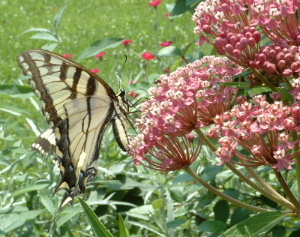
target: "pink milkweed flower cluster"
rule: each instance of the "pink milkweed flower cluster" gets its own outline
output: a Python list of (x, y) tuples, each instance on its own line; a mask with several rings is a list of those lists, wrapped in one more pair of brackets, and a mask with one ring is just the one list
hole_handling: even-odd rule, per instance
[[(292, 56), (299, 52), (299, 48), (291, 47), (291, 45), (300, 45), (300, 32), (298, 28), (299, 1), (285, 0), (281, 1), (269, 0), (241, 0), (237, 1), (231, 0), (209, 0), (200, 3), (196, 9), (193, 19), (197, 25), (193, 32), (199, 35), (199, 45), (203, 44), (204, 42), (208, 42), (214, 45), (220, 55), (224, 55), (245, 68), (265, 64), (262, 66), (274, 71), (279, 68), (286, 68)], [(260, 45), (262, 38), (262, 33), (277, 44), (279, 48), (275, 45), (271, 47), (270, 55), (273, 57), (279, 57), (277, 66), (275, 69), (273, 63), (269, 64), (263, 60), (268, 58), (268, 47), (261, 48)], [(293, 65), (294, 70), (299, 70), (299, 66)], [(281, 53), (288, 54), (287, 58), (282, 57)], [(275, 55), (272, 54), (275, 49)], [(284, 73), (292, 73), (287, 71)]]
[[(219, 138), (220, 147), (216, 151), (217, 156), (221, 159), (221, 164), (231, 161), (242, 165), (253, 166), (268, 165), (278, 170), (287, 169), (292, 169), (291, 164), (295, 162), (294, 159), (300, 152), (292, 152), (298, 142), (292, 139), (293, 134), (297, 134), (300, 130), (297, 120), (297, 114), (299, 114), (299, 106), (284, 106), (282, 101), (275, 100), (272, 104), (266, 100), (266, 96), (259, 95), (254, 97), (252, 103), (241, 98), (236, 99), (239, 103), (230, 110), (214, 118), (214, 126), (209, 130), (208, 135), (213, 138)], [(237, 162), (231, 159), (235, 157), (239, 158)], [(244, 153), (240, 152), (243, 147)]]
[[(231, 61), (225, 58), (216, 58), (212, 56), (192, 63), (183, 68), (178, 69), (169, 75), (162, 75), (158, 80), (158, 87), (153, 87), (149, 89), (150, 99), (144, 103), (141, 109), (142, 113), (141, 118), (137, 120), (137, 125), (140, 129), (141, 133), (131, 141), (131, 150), (132, 154), (135, 158), (136, 163), (141, 163), (166, 171), (183, 168), (192, 163), (199, 153), (202, 142), (192, 143), (187, 147), (186, 137), (191, 135), (195, 128), (203, 127), (213, 123), (213, 118), (229, 109), (234, 100), (237, 89), (229, 87), (223, 87), (220, 83), (232, 81), (233, 77), (243, 70), (239, 67), (231, 68)], [(167, 165), (162, 154), (166, 154), (163, 147), (164, 143), (171, 147), (175, 146), (175, 149), (168, 148), (168, 152)], [(149, 158), (146, 154), (152, 154), (156, 161)], [(189, 152), (188, 148), (195, 152)], [(171, 140), (175, 143), (170, 143)], [(184, 162), (179, 158), (180, 156)]]
[[(284, 85), (294, 97), (290, 99), (285, 99), (285, 106), (281, 100), (279, 92), (275, 97), (271, 97), (271, 101), (267, 101), (265, 97), (259, 96), (254, 97), (252, 102), (246, 99), (242, 99), (229, 111), (216, 117), (214, 126), (208, 133), (211, 137), (218, 138), (220, 146), (216, 152), (222, 163), (231, 162), (233, 157), (239, 157), (239, 163), (243, 165), (256, 166), (264, 164), (269, 165), (278, 170), (291, 169), (291, 165), (299, 152), (293, 150), (298, 143), (299, 117), (299, 90), (298, 81), (300, 68), (299, 59), (300, 34), (298, 20), (300, 2), (289, 0), (278, 1), (272, 0), (242, 0), (238, 1), (228, 0), (208, 0), (199, 4), (193, 17), (197, 25), (194, 32), (199, 35), (199, 44), (206, 42), (213, 44), (219, 54), (224, 55), (239, 65), (252, 70), (247, 78), (251, 87), (258, 85), (268, 85), (273, 91), (277, 91), (280, 86)], [(261, 47), (264, 36), (268, 38), (271, 44)], [(247, 151), (247, 155), (240, 153), (241, 148)]]
[[(193, 162), (200, 149), (201, 140), (198, 136), (187, 146), (188, 136), (200, 135), (199, 129), (207, 127), (207, 136), (218, 141), (218, 147), (215, 151), (222, 164), (230, 162), (245, 166), (254, 166), (267, 165), (279, 171), (285, 169), (291, 169), (296, 157), (299, 153), (300, 111), (300, 56), (299, 52), (300, 34), (298, 21), (300, 0), (238, 0), (206, 0), (198, 5), (193, 16), (196, 26), (194, 32), (199, 35), (199, 46), (206, 42), (212, 44), (218, 53), (224, 57), (205, 57), (173, 72), (169, 75), (162, 75), (158, 80), (158, 86), (149, 89), (150, 99), (143, 104), (141, 118), (137, 120), (137, 127), (142, 131), (131, 143), (131, 153), (135, 158), (136, 163), (141, 163), (147, 166), (166, 171), (179, 169)], [(230, 82), (240, 82), (249, 84), (247, 90), (238, 91), (237, 87), (230, 87)], [(255, 85), (265, 89), (265, 94), (259, 94), (252, 96), (249, 92)], [(181, 162), (180, 157), (186, 161)], [(167, 144), (165, 149), (163, 144)]]

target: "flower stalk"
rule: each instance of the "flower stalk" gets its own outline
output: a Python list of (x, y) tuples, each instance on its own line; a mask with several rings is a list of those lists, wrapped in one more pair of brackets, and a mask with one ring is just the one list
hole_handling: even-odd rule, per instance
[(237, 206), (245, 208), (249, 210), (250, 210), (258, 212), (263, 212), (274, 211), (271, 209), (261, 208), (256, 206), (250, 205), (243, 202), (237, 200), (221, 192), (202, 179), (189, 167), (189, 166), (185, 168), (185, 171), (191, 175), (195, 180), (201, 184), (207, 189), (216, 195), (224, 199), (225, 200), (234, 204)]

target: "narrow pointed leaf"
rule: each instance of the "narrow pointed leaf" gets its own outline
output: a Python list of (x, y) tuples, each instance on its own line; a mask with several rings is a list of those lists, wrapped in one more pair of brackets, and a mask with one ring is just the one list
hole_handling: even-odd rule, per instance
[(50, 185), (48, 184), (39, 184), (35, 185), (31, 185), (27, 187), (19, 189), (12, 194), (12, 197), (16, 197), (21, 195), (32, 191), (36, 191), (39, 190), (44, 189)]
[(43, 212), (43, 210), (37, 210), (33, 211), (25, 210), (27, 211), (20, 212), (16, 212), (0, 214), (0, 231), (7, 233), (11, 231), (24, 225), (27, 220), (33, 219), (37, 216)]
[(119, 223), (119, 237), (128, 237), (130, 236), (128, 230), (125, 225), (124, 221), (121, 215), (119, 213), (118, 217)]
[(53, 33), (48, 29), (42, 28), (31, 28), (27, 30), (21, 33), (21, 34), (25, 34), (31, 32), (45, 32), (51, 34)]
[(64, 5), (55, 16), (54, 19), (54, 27), (57, 31), (60, 21), (60, 20), (67, 6), (68, 5)]
[(96, 214), (93, 211), (88, 205), (87, 203), (80, 198), (79, 199), (79, 200), (86, 215), (93, 229), (96, 236), (101, 237), (113, 237), (113, 236), (106, 228), (98, 218)]
[(59, 227), (63, 225), (63, 224), (69, 220), (72, 220), (72, 218), (82, 212), (82, 206), (79, 205), (75, 207), (71, 206), (68, 206), (68, 208), (64, 209), (63, 212), (60, 213), (55, 223), (54, 228), (54, 229)]
[(98, 40), (94, 42), (82, 52), (77, 61), (80, 61), (84, 59), (89, 57), (94, 56), (99, 53), (109, 48), (116, 47), (121, 44), (124, 40), (124, 38), (106, 38), (104, 39)]
[(0, 95), (3, 94), (5, 94), (11, 96), (22, 95), (22, 97), (27, 94), (33, 95), (32, 88), (28, 86), (16, 85), (0, 85)]
[(42, 194), (41, 196), (40, 194), (40, 199), (45, 208), (50, 212), (53, 217), (54, 217), (55, 213), (55, 206), (53, 200), (54, 199), (51, 199), (48, 195)]
[(231, 228), (222, 234), (222, 237), (254, 237), (263, 236), (263, 233), (265, 233), (271, 229), (283, 220), (289, 214), (278, 212), (263, 212), (265, 213), (260, 213), (241, 222)]
[(59, 38), (58, 40), (52, 33), (44, 32), (40, 32), (30, 37), (33, 39), (49, 40), (50, 41), (59, 42)]

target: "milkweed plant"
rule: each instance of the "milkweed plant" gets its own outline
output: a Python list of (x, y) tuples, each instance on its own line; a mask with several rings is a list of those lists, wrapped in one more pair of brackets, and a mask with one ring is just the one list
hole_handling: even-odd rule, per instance
[[(289, 216), (299, 217), (300, 207), (299, 197), (300, 173), (300, 154), (299, 143), (300, 121), (300, 25), (299, 20), (300, 0), (207, 0), (198, 5), (192, 18), (196, 25), (193, 32), (199, 36), (198, 45), (211, 44), (219, 56), (206, 56), (183, 67), (169, 74), (161, 75), (157, 81), (157, 85), (149, 89), (149, 98), (141, 105), (141, 115), (135, 122), (140, 133), (130, 141), (131, 152), (136, 164), (141, 164), (151, 169), (166, 172), (185, 170), (208, 190), (235, 205), (257, 212), (272, 212), (276, 209), (245, 203), (225, 194), (199, 176), (191, 167), (195, 160), (200, 159), (201, 147), (208, 146), (220, 161), (215, 165), (225, 165), (243, 182), (279, 205), (279, 210)], [(267, 182), (257, 170), (258, 167), (269, 167), (268, 171), (279, 180), (277, 184)], [(294, 171), (296, 180), (289, 180), (289, 174)], [(294, 182), (296, 187), (292, 188)]]

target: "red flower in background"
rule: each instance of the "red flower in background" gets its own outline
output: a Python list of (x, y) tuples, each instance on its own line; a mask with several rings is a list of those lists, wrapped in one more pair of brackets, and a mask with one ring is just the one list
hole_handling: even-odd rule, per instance
[(133, 91), (129, 93), (129, 97), (130, 96), (134, 98), (140, 97), (139, 96), (139, 94)]
[(155, 58), (155, 54), (154, 56), (153, 54), (149, 52), (146, 52), (142, 54), (142, 58), (146, 59), (147, 60), (151, 60)]
[(155, 0), (157, 1), (152, 1), (149, 3), (149, 7), (155, 7), (155, 8), (163, 2), (159, 0)]
[(96, 74), (101, 71), (99, 70), (101, 69), (91, 69), (90, 71)]
[(61, 56), (68, 59), (72, 59), (73, 58), (73, 54), (64, 54)]
[(171, 41), (166, 41), (159, 44), (163, 47), (166, 47), (171, 45), (174, 43)]
[(101, 53), (95, 55), (96, 58), (101, 58), (108, 53), (104, 52), (101, 52)]
[(134, 42), (133, 41), (129, 39), (124, 40), (122, 43), (125, 47), (126, 46), (130, 44)]

